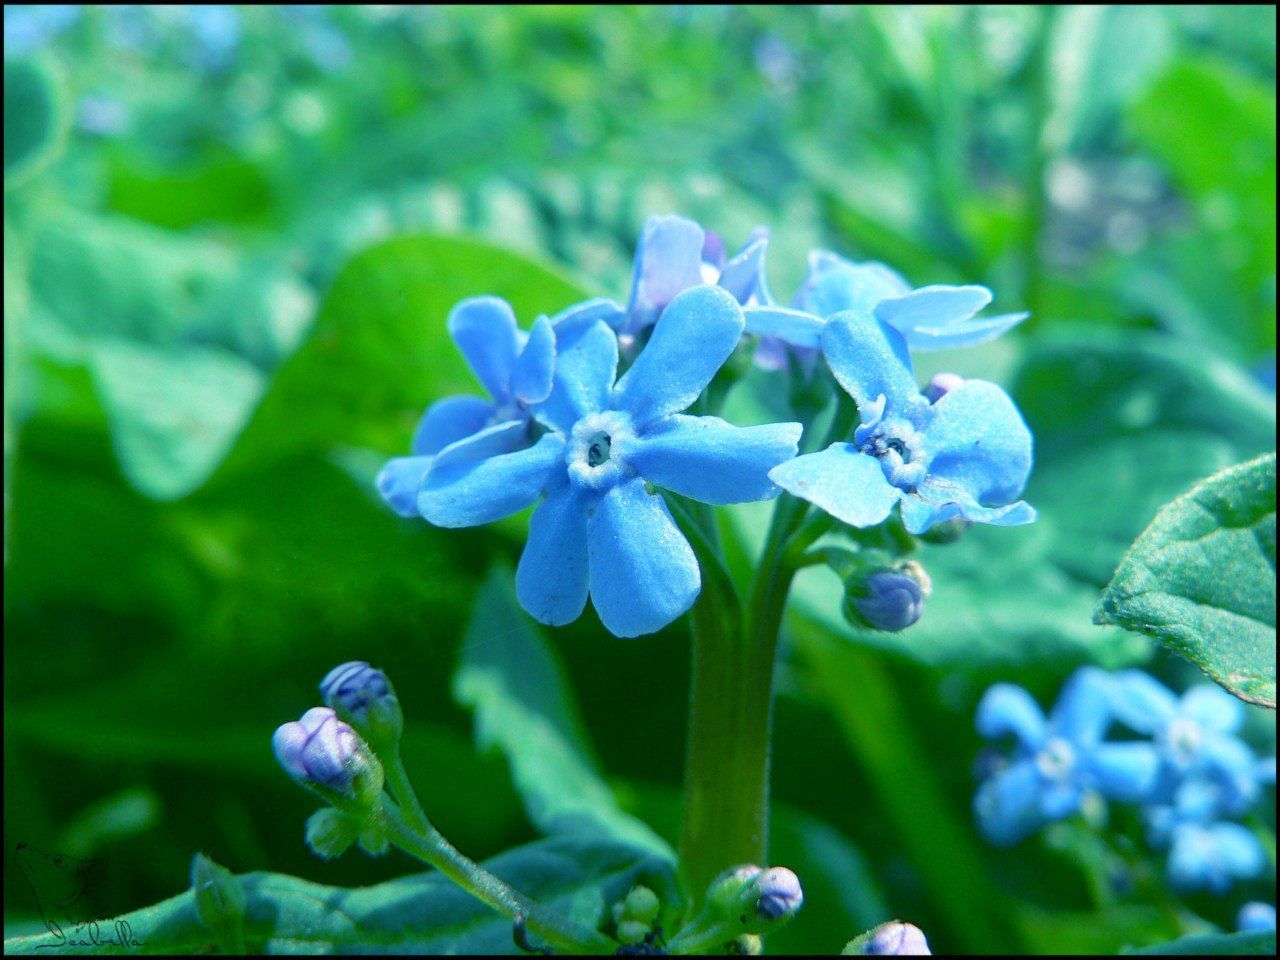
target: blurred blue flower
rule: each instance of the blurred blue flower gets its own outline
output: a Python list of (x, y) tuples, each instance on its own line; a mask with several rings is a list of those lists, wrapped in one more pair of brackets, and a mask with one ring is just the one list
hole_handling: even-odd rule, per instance
[(1173, 829), (1167, 868), (1167, 875), (1170, 885), (1179, 890), (1187, 892), (1205, 890), (1216, 895), (1226, 894), (1237, 881), (1251, 879), (1261, 874), (1266, 865), (1266, 854), (1258, 838), (1249, 830), (1240, 824), (1228, 822), (1205, 824), (1188, 822), (1179, 824)]
[(1032, 463), (1031, 435), (1012, 401), (999, 387), (985, 381), (969, 380), (949, 391), (934, 404), (918, 392), (905, 340), (895, 329), (865, 313), (852, 312), (835, 315), (824, 328), (821, 341), (828, 365), (839, 384), (856, 400), (863, 421), (851, 443), (837, 442), (821, 452), (799, 457), (775, 469), (770, 477), (787, 491), (814, 504), (851, 526), (866, 527), (882, 523), (899, 502), (906, 530), (920, 534), (937, 522), (955, 518), (1001, 525), (1025, 524), (1035, 520), (1035, 510), (1017, 498), (1025, 485)]
[(530, 440), (530, 406), (547, 398), (551, 390), (557, 340), (549, 319), (540, 317), (527, 335), (519, 330), (511, 306), (497, 297), (476, 297), (459, 303), (446, 321), (451, 335), (477, 378), (493, 398), (492, 402), (473, 396), (452, 396), (433, 403), (422, 416), (413, 435), (410, 456), (393, 458), (383, 467), (375, 482), (380, 495), (401, 517), (417, 516), (416, 503), (419, 487), (434, 458), (452, 445), (472, 437), (479, 442), (467, 448), (469, 457), (484, 449), (486, 457), (526, 447)]
[(694, 553), (652, 485), (702, 502), (720, 504), (766, 499), (778, 493), (767, 472), (796, 453), (800, 424), (778, 424), (737, 428), (718, 418), (683, 416), (737, 345), (743, 329), (742, 309), (726, 290), (703, 285), (677, 295), (661, 315), (643, 351), (615, 384), (619, 340), (607, 325), (598, 321), (558, 351), (551, 394), (533, 409), (539, 423), (548, 430), (529, 449), (494, 454), (494, 427), (437, 454), (418, 495), (418, 509), (430, 522), (451, 528), (489, 523), (541, 501), (531, 518), (529, 539), (516, 572), (519, 602), (538, 620), (555, 626), (575, 620), (590, 597), (606, 628), (619, 637), (656, 632), (688, 609), (700, 591), (700, 574)]
[(757, 227), (740, 251), (726, 262), (724, 245), (717, 233), (705, 231), (695, 221), (673, 214), (649, 217), (644, 227), (636, 249), (631, 293), (626, 310), (618, 313), (611, 323), (623, 337), (634, 337), (653, 324), (672, 300), (683, 291), (705, 283), (716, 284), (726, 290), (741, 304), (772, 302), (763, 271), (769, 231)]
[(979, 734), (988, 739), (1012, 735), (1016, 743), (1011, 762), (981, 785), (973, 803), (980, 827), (991, 842), (1003, 845), (1013, 844), (1050, 822), (1070, 816), (1079, 809), (1086, 791), (1095, 791), (1110, 799), (1134, 801), (1147, 795), (1160, 765), (1156, 750), (1147, 742), (1107, 742), (1103, 740), (1112, 720), (1112, 679), (1099, 669), (1088, 667), (1080, 669), (1068, 680), (1047, 720), (1027, 690), (1004, 682), (989, 688), (977, 707), (976, 724)]
[(234, 5), (213, 5), (193, 4), (185, 7), (188, 26), (195, 44), (195, 58), (198, 66), (212, 72), (221, 71), (230, 66), (240, 45), (243, 28), (240, 11)]
[(1252, 749), (1235, 735), (1245, 719), (1243, 703), (1217, 686), (1205, 684), (1194, 686), (1179, 698), (1150, 675), (1136, 668), (1115, 674), (1115, 716), (1136, 731), (1151, 736), (1163, 762), (1160, 775), (1149, 801), (1158, 804), (1170, 804), (1181, 784), (1190, 779), (1203, 783), (1203, 791), (1212, 791), (1215, 807), (1213, 815), (1233, 816), (1246, 810), (1257, 798), (1260, 768)]
[(1276, 905), (1267, 903), (1255, 901), (1244, 904), (1239, 911), (1237, 919), (1237, 929), (1241, 932), (1267, 932), (1276, 930)]
[(82, 13), (83, 5), (25, 5), (5, 5), (3, 12), (4, 56), (9, 57), (19, 57), (41, 48), (77, 21)]
[(814, 251), (810, 256), (809, 273), (793, 301), (796, 308), (823, 318), (851, 310), (868, 313), (899, 331), (912, 350), (937, 350), (972, 346), (998, 337), (1028, 316), (1025, 312), (981, 318), (975, 316), (993, 300), (990, 290), (980, 285), (932, 285), (914, 289), (897, 273), (885, 265), (877, 262), (854, 263), (828, 251)]

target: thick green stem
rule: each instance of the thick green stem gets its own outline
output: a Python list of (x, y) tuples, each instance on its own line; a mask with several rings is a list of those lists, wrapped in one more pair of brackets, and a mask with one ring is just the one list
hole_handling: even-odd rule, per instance
[(425, 812), (410, 782), (397, 746), (393, 751), (389, 751), (384, 760), (385, 777), (387, 786), (399, 805), (405, 819), (412, 828), (423, 833), (432, 829)]
[(600, 933), (579, 926), (529, 899), (458, 851), (424, 818), (424, 829), (411, 828), (396, 809), (388, 803), (383, 805), (388, 839), (397, 847), (435, 868), (478, 899), (514, 921), (520, 917), (528, 930), (555, 946), (574, 954), (609, 954), (617, 948), (617, 943)]

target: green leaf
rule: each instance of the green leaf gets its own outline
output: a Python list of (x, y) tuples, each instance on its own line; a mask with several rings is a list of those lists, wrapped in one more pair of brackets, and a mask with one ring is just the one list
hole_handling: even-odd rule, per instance
[(559, 661), (515, 600), (511, 572), (495, 567), (479, 592), (472, 621), (463, 643), (462, 660), (453, 682), (456, 700), (475, 711), (477, 739), (483, 747), (500, 749), (507, 757), (517, 789), (535, 826), (547, 834), (589, 835), (633, 845), (657, 857), (674, 862), (672, 849), (644, 823), (623, 812), (589, 756), (586, 739)]
[(1140, 955), (1184, 955), (1209, 956), (1248, 955), (1276, 955), (1276, 935), (1274, 931), (1266, 931), (1186, 936), (1174, 941), (1132, 951)]
[(442, 237), (407, 237), (384, 242), (356, 256), (333, 282), (309, 338), (279, 370), (226, 466), (229, 471), (304, 450), (327, 451), (338, 445), (365, 446), (391, 454), (405, 451), (414, 425), (427, 405), (447, 394), (482, 392), (447, 333), (445, 321), (451, 307), (464, 298), (488, 293), (509, 300), (525, 328), (541, 313), (557, 312), (588, 294), (547, 267), (519, 255), (483, 243)]
[(61, 80), (48, 63), (41, 60), (11, 60), (6, 57), (4, 65), (4, 178), (6, 190), (30, 178), (55, 158), (64, 146), (69, 117)]
[[(433, 871), (358, 889), (328, 887), (280, 874), (250, 873), (237, 877), (246, 897), (245, 938), (249, 953), (324, 953), (515, 954), (511, 921), (484, 905)], [(505, 852), (484, 863), (489, 870), (551, 909), (597, 925), (605, 920), (607, 907), (620, 898), (637, 882), (653, 883), (654, 864), (631, 847), (554, 837)], [(199, 921), (191, 891), (152, 906), (99, 923), (99, 936), (107, 945), (81, 949), (97, 954), (150, 953), (185, 954), (210, 951), (218, 942), (216, 934)], [(5, 954), (46, 953), (61, 946), (53, 935), (46, 933), (5, 940)], [(109, 944), (121, 922), (140, 945), (126, 951)], [(67, 937), (88, 937), (86, 930), (68, 927)]]
[(1276, 457), (1273, 453), (1217, 473), (1163, 508), (1126, 554), (1104, 594), (1094, 619), (1101, 623), (1113, 623), (1151, 636), (1196, 664), (1221, 685), (1243, 699), (1275, 708), (1276, 510)]

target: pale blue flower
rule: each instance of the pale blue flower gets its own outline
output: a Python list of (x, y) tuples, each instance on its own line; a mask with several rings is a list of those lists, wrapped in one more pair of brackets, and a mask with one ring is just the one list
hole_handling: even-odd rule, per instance
[(998, 386), (981, 380), (967, 380), (932, 403), (918, 391), (905, 339), (895, 329), (865, 313), (852, 312), (834, 315), (823, 329), (821, 341), (828, 365), (838, 382), (856, 401), (862, 420), (852, 443), (838, 442), (821, 452), (798, 457), (775, 469), (770, 476), (781, 487), (855, 527), (877, 526), (900, 503), (903, 522), (909, 533), (922, 533), (936, 522), (956, 518), (1005, 526), (1033, 522), (1036, 512), (1019, 498), (1032, 464), (1031, 435), (1011, 399)]
[(466, 527), (491, 522), (540, 502), (531, 519), (529, 539), (516, 572), (517, 595), (524, 608), (541, 622), (558, 625), (577, 619), (590, 597), (606, 628), (619, 637), (656, 632), (690, 608), (701, 587), (696, 557), (654, 486), (706, 503), (723, 504), (771, 498), (779, 493), (767, 473), (796, 453), (800, 424), (778, 424), (739, 428), (717, 418), (684, 416), (680, 413), (695, 401), (736, 346), (743, 330), (742, 309), (726, 290), (703, 285), (677, 295), (662, 314), (641, 354), (617, 383), (618, 338), (604, 322), (596, 322), (558, 352), (551, 394), (533, 410), (546, 431), (530, 448), (496, 453), (491, 442), (496, 427), (440, 451), (429, 469), (417, 501), (422, 516), (441, 527)]
[(458, 304), (448, 316), (448, 330), (480, 383), (487, 389), (493, 401), (473, 396), (452, 396), (433, 403), (421, 417), (413, 436), (410, 456), (393, 458), (384, 466), (375, 483), (381, 496), (401, 517), (417, 516), (417, 491), (435, 456), (460, 440), (480, 436), (490, 455), (509, 452), (529, 445), (531, 437), (529, 406), (546, 399), (551, 390), (557, 340), (550, 320), (541, 316), (527, 335), (518, 328), (513, 310), (504, 300), (488, 296), (469, 299)]
[(1266, 867), (1267, 857), (1260, 841), (1250, 830), (1237, 823), (1225, 822), (1205, 824), (1187, 822), (1178, 824), (1173, 829), (1167, 866), (1167, 876), (1171, 887), (1187, 892), (1205, 890), (1216, 895), (1226, 894), (1237, 881), (1252, 879), (1260, 875)]
[(1237, 930), (1241, 932), (1275, 932), (1277, 925), (1276, 905), (1267, 903), (1255, 901), (1244, 904), (1239, 911), (1237, 919)]
[[(828, 251), (814, 251), (810, 256), (809, 273), (792, 302), (796, 310), (824, 319), (849, 310), (870, 314), (899, 331), (912, 350), (938, 350), (971, 346), (996, 338), (1026, 318), (1029, 313), (1015, 313), (983, 318), (975, 316), (993, 300), (990, 290), (980, 285), (932, 285), (914, 289), (895, 271), (878, 262), (854, 263)], [(796, 321), (796, 326), (782, 328), (778, 317), (773, 322), (780, 326), (772, 332), (798, 347), (812, 347), (812, 325)], [(755, 332), (755, 326), (765, 320), (747, 314), (748, 330)]]
[(973, 803), (980, 827), (991, 842), (1003, 845), (1015, 843), (1050, 822), (1068, 817), (1078, 811), (1088, 790), (1111, 799), (1135, 801), (1148, 794), (1160, 764), (1155, 749), (1147, 742), (1108, 742), (1103, 740), (1113, 719), (1111, 678), (1097, 668), (1085, 667), (1076, 672), (1066, 684), (1047, 719), (1027, 690), (1005, 682), (989, 688), (979, 704), (976, 717), (977, 730), (984, 738), (1014, 737), (1015, 746), (1011, 761), (982, 784)]

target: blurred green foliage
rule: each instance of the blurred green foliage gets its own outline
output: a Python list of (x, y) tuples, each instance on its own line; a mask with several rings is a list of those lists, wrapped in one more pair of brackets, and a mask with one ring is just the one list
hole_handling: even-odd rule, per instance
[[(23, 7), (5, 9), (5, 837), (111, 863), (104, 907), (119, 914), (179, 892), (195, 849), (236, 871), (273, 870), (344, 888), (413, 871), (406, 858), (315, 860), (301, 842), (308, 802), (270, 757), (269, 731), (316, 701), (315, 683), (339, 660), (370, 658), (392, 674), (406, 710), (406, 760), (441, 831), (478, 859), (532, 840), (564, 811), (521, 803), (563, 777), (581, 777), (587, 814), (675, 841), (688, 674), (683, 627), (635, 642), (613, 640), (589, 617), (550, 636), (570, 694), (506, 691), (489, 674), (485, 639), (509, 628), (468, 620), (493, 558), (518, 555), (523, 519), (456, 535), (392, 517), (370, 490), (382, 457), (400, 451), (426, 402), (472, 386), (442, 327), (451, 303), (479, 292), (507, 296), (524, 322), (588, 294), (624, 295), (634, 240), (646, 215), (676, 209), (737, 242), (758, 222), (773, 226), (772, 287), (792, 290), (813, 245), (890, 262), (916, 282), (988, 282), (1001, 310), (1032, 309), (1026, 328), (988, 348), (928, 358), (923, 375), (950, 368), (1008, 383), (1037, 436), (1036, 526), (980, 533), (922, 554), (937, 589), (922, 623), (903, 634), (849, 635), (829, 573), (802, 576), (784, 657), (774, 750), (775, 856), (806, 879), (805, 914), (770, 942), (776, 950), (826, 952), (888, 915), (919, 923), (939, 950), (1072, 952), (1157, 943), (1183, 933), (1165, 912), (1088, 884), (1089, 857), (1032, 841), (1007, 852), (983, 846), (971, 824), (972, 705), (992, 678), (1017, 679), (1046, 697), (1078, 662), (1116, 666), (1152, 656), (1145, 639), (1089, 624), (1098, 594), (1156, 509), (1214, 471), (1275, 447), (1275, 15), (1268, 7), (716, 8), (236, 8), (213, 24), (179, 8), (90, 8), (34, 28)], [(477, 710), (481, 745), (519, 752), (510, 716), (549, 696), (567, 712), (557, 734), (588, 748), (556, 758), (556, 736), (513, 764), (471, 745), (471, 720), (449, 692)], [(17, 871), (5, 871), (6, 934), (38, 928), (35, 906)], [(744, 417), (763, 416), (780, 392), (756, 375), (732, 402)], [(1238, 899), (1192, 905), (1229, 929)], [(1195, 671), (1163, 658), (1155, 668), (1185, 684)], [(747, 508), (733, 515), (748, 542), (759, 526)], [(1274, 876), (1240, 893), (1274, 901)], [(507, 945), (497, 926), (472, 945)]]

